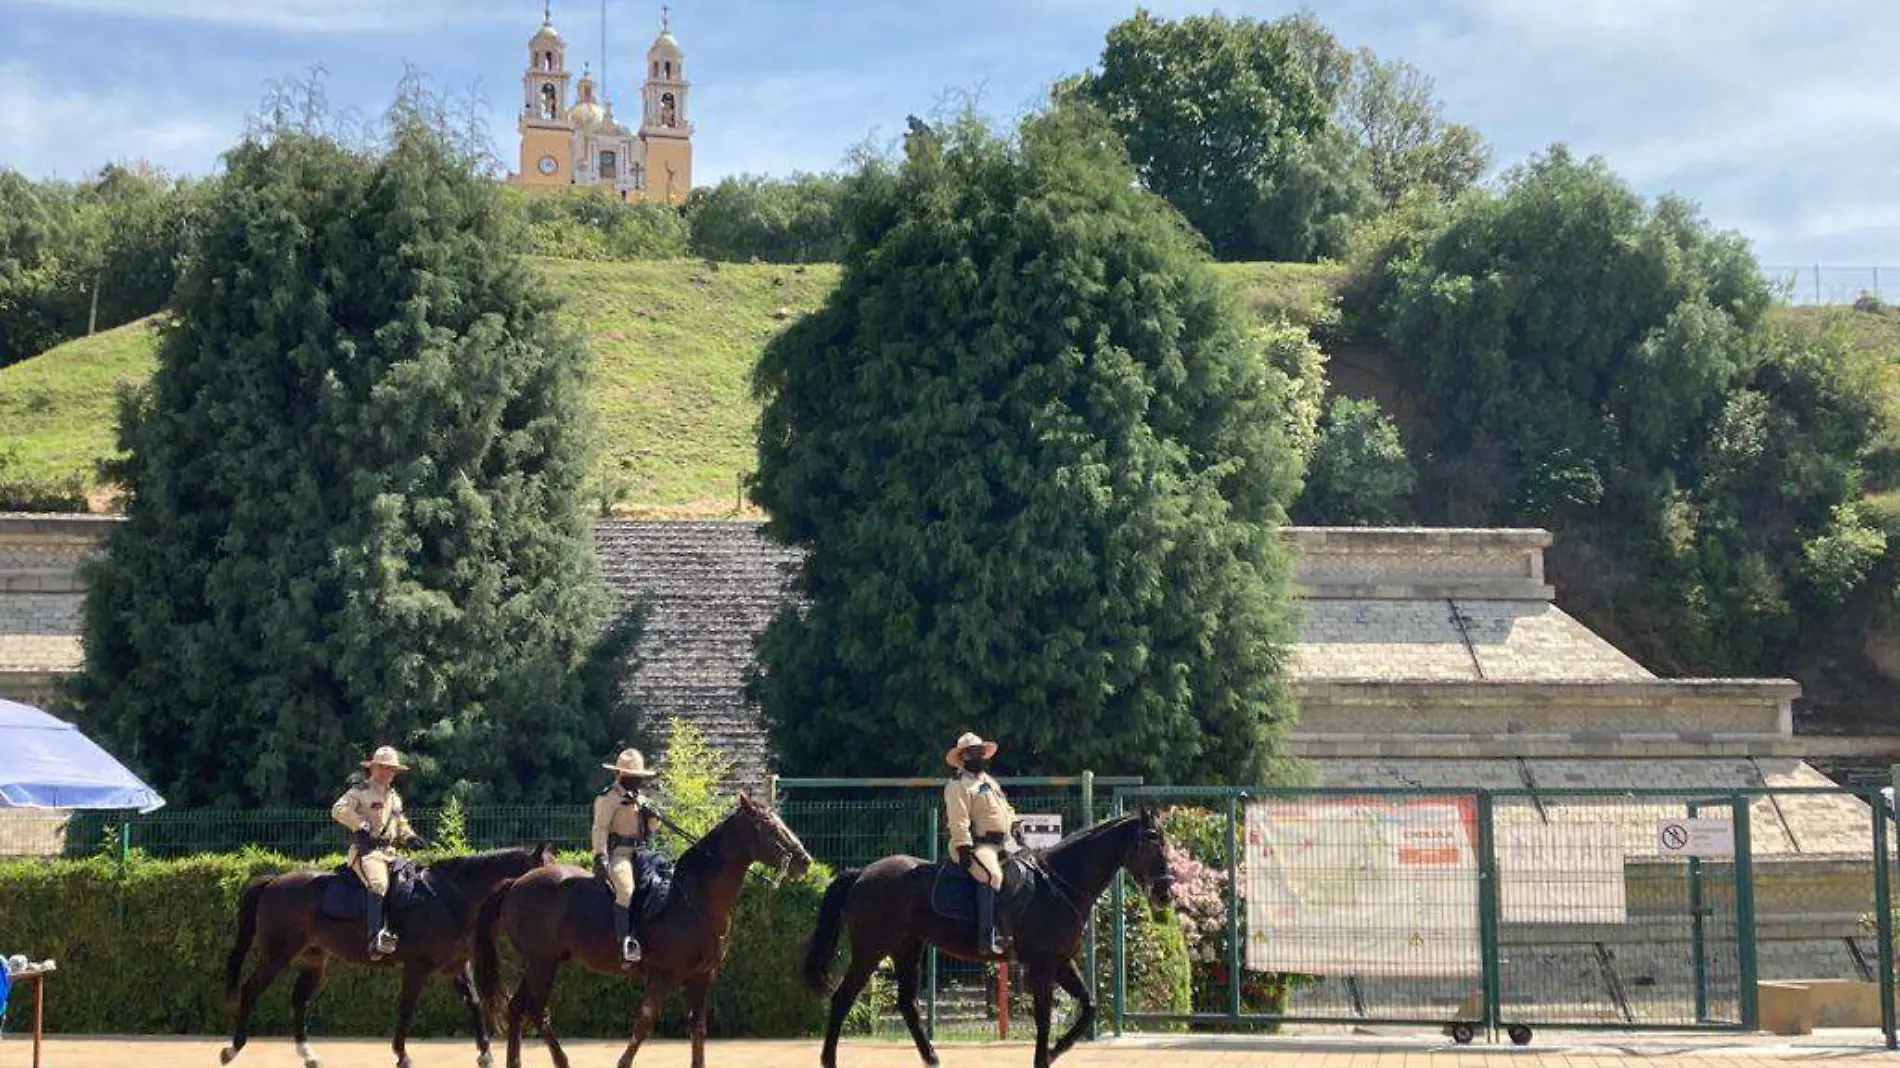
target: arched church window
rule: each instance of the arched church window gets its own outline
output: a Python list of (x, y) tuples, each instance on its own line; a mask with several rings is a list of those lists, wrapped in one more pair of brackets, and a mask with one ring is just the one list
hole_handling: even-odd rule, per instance
[(661, 96), (660, 109), (660, 125), (664, 127), (673, 127), (677, 125), (677, 109), (674, 94), (666, 93)]
[(670, 61), (663, 62), (664, 78), (670, 80), (672, 77), (672, 65)]
[(542, 57), (543, 69), (551, 72), (557, 70), (556, 57), (555, 52), (549, 51), (544, 53)]
[(541, 91), (541, 119), (552, 120), (558, 117), (558, 93), (553, 83), (545, 83)]
[(599, 158), (599, 177), (604, 180), (611, 180), (617, 178), (617, 154), (612, 151), (601, 151)]
[(656, 60), (652, 65), (652, 77), (658, 78), (660, 73), (660, 65)]

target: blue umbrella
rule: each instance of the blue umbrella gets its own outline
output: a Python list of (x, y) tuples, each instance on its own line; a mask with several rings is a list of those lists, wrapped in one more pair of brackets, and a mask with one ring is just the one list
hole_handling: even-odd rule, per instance
[(73, 726), (35, 707), (0, 699), (0, 807), (64, 809), (134, 809), (142, 813), (155, 810), (165, 803), (160, 795)]

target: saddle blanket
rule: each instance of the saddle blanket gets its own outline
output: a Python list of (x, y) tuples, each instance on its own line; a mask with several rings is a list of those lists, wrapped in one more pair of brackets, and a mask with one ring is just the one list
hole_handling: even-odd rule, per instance
[[(324, 918), (342, 920), (362, 920), (366, 917), (368, 892), (357, 873), (346, 864), (337, 868), (323, 888), (319, 909)], [(413, 862), (398, 858), (390, 861), (390, 888), (385, 900), (389, 916), (420, 901), (435, 897), (434, 891), (424, 872)]]
[[(643, 851), (633, 857), (634, 877), (634, 903), (637, 907), (639, 921), (651, 921), (667, 904), (673, 884), (674, 866), (666, 856), (657, 852)], [(610, 884), (596, 877), (593, 882), (611, 901), (612, 889)]]
[[(976, 900), (977, 880), (962, 868), (954, 863), (937, 864), (932, 880), (931, 905), (934, 912), (944, 919), (973, 922), (977, 916)], [(1003, 864), (1004, 886), (997, 899), (997, 914), (999, 922), (1018, 913), (1033, 897), (1042, 875), (1039, 870), (1027, 864), (1018, 855), (1006, 858)]]

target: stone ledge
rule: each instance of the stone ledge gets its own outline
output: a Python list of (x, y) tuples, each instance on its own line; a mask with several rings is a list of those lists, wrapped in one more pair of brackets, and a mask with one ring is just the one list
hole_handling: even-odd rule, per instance
[(1298, 595), (1310, 599), (1361, 600), (1460, 600), (1529, 601), (1548, 602), (1555, 599), (1555, 587), (1526, 579), (1489, 579), (1458, 577), (1443, 581), (1360, 582), (1356, 581), (1338, 582), (1307, 576), (1295, 580)]
[(1367, 527), (1322, 527), (1288, 526), (1283, 529), (1283, 538), (1295, 548), (1332, 547), (1368, 552), (1387, 551), (1413, 551), (1430, 548), (1542, 550), (1552, 544), (1551, 532), (1538, 528)]

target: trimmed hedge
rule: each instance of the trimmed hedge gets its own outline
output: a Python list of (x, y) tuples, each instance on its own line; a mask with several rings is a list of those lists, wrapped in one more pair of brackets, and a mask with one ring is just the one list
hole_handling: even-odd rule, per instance
[[(0, 952), (58, 959), (60, 971), (49, 992), (48, 1026), (68, 1034), (225, 1034), (232, 1023), (222, 992), (223, 965), (234, 938), (237, 897), (251, 877), (301, 866), (261, 850), (169, 860), (134, 859), (124, 868), (111, 859), (0, 861)], [(749, 878), (735, 913), (731, 948), (712, 993), (709, 1029), (719, 1036), (792, 1037), (821, 1033), (826, 1006), (800, 984), (798, 968), (829, 873), (817, 864), (804, 880), (788, 880), (775, 891)], [(312, 1034), (327, 1036), (385, 1036), (392, 1029), (398, 985), (396, 970), (335, 964), (312, 1009)], [(618, 1038), (628, 1032), (639, 1003), (633, 982), (563, 966), (551, 1008), (563, 1035)], [(1131, 1002), (1143, 1008), (1185, 1007), (1186, 954), (1172, 923), (1131, 922)], [(466, 1035), (466, 1012), (447, 983), (431, 981), (421, 1002), (413, 1033), (417, 1037)], [(290, 978), (286, 975), (260, 1000), (252, 1033), (277, 1036), (288, 1032)], [(661, 1033), (682, 1034), (680, 998), (672, 998)], [(584, 864), (585, 857), (570, 853), (562, 862)], [(515, 975), (504, 950), (504, 976)], [(1107, 975), (1108, 946), (1100, 956)]]
[[(0, 948), (60, 962), (48, 1004), (48, 1027), (63, 1033), (223, 1034), (232, 1022), (222, 994), (223, 963), (233, 942), (238, 893), (253, 876), (298, 867), (269, 853), (249, 852), (160, 861), (136, 859), (122, 872), (115, 860), (0, 861)], [(817, 866), (804, 880), (787, 880), (776, 892), (749, 878), (735, 913), (731, 948), (712, 994), (709, 1025), (715, 1034), (759, 1037), (808, 1035), (822, 1027), (823, 1006), (799, 985), (797, 967), (828, 875)], [(387, 1036), (393, 1024), (399, 976), (394, 969), (333, 964), (312, 1011), (312, 1031), (329, 1036)], [(565, 966), (551, 1007), (564, 1035), (625, 1036), (639, 1004), (632, 982)], [(447, 982), (430, 982), (412, 1032), (419, 1037), (467, 1034), (466, 1013)], [(286, 975), (260, 1000), (253, 1032), (266, 1035), (288, 1032), (290, 978)], [(674, 997), (664, 1028), (680, 1034), (681, 1004)], [(585, 864), (585, 858), (570, 854), (563, 862)]]

